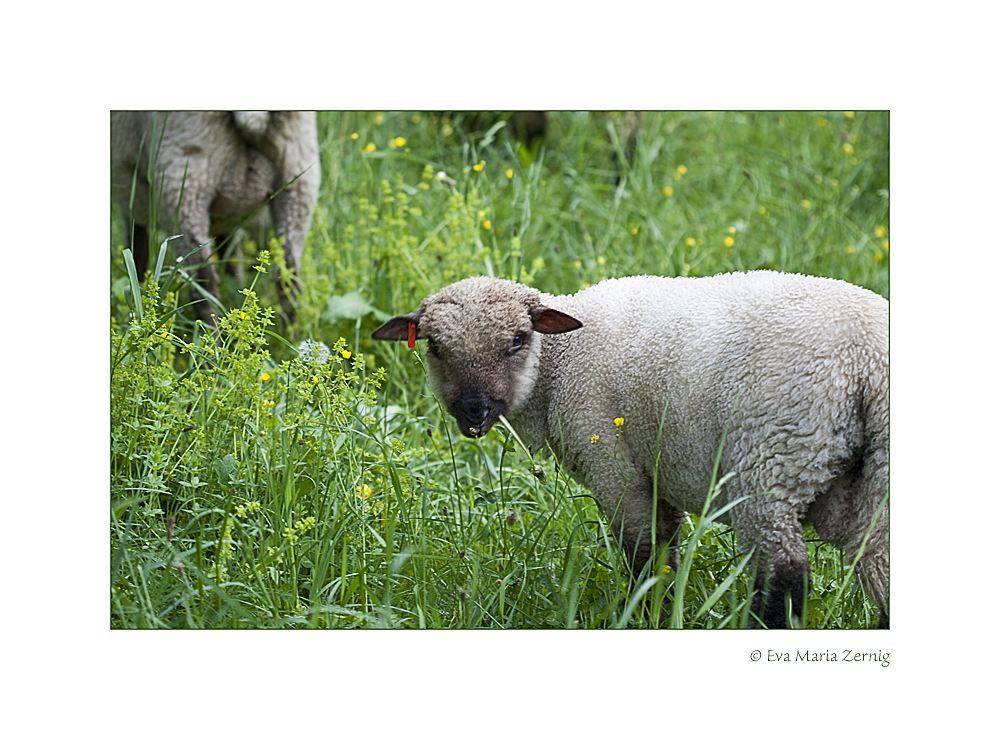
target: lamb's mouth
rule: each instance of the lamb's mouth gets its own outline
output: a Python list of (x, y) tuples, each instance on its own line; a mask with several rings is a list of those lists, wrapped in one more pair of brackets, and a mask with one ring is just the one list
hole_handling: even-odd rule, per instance
[(475, 438), (485, 436), (497, 421), (505, 409), (506, 405), (503, 401), (490, 398), (486, 393), (463, 393), (460, 399), (455, 403), (450, 411), (457, 421), (460, 432), (466, 437)]

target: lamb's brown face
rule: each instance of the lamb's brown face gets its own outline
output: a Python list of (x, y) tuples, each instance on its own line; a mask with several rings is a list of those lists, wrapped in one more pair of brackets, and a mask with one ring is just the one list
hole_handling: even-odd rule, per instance
[(420, 335), (428, 340), (427, 360), (432, 388), (456, 421), (462, 434), (469, 437), (484, 436), (501, 415), (516, 407), (529, 396), (537, 374), (539, 347), (527, 307), (508, 301), (502, 305), (461, 305), (453, 303), (435, 303), (427, 306), (419, 323)]
[(390, 340), (425, 339), (429, 342), (427, 356), (430, 382), (435, 393), (456, 420), (462, 434), (468, 437), (483, 437), (502, 414), (514, 411), (530, 397), (538, 375), (542, 333), (559, 333), (580, 328), (583, 324), (569, 316), (540, 304), (541, 295), (537, 290), (509, 281), (477, 276), (460, 281), (425, 299), (418, 311), (392, 319), (373, 333), (373, 338)]

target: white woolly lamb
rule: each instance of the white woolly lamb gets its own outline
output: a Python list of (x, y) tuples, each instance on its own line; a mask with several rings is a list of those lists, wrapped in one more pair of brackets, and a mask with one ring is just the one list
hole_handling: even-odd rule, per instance
[[(733, 473), (715, 504), (717, 508), (741, 496), (769, 492), (736, 505), (720, 519), (731, 523), (743, 548), (756, 547), (758, 596), (753, 610), (768, 627), (786, 627), (785, 596), (790, 593), (793, 613), (800, 616), (810, 569), (802, 524), (810, 519), (820, 537), (856, 555), (888, 487), (888, 301), (871, 292), (838, 280), (762, 271), (701, 278), (632, 277), (606, 281), (572, 296), (554, 296), (508, 281), (480, 276), (460, 281), (423, 300), (419, 311), (392, 319), (372, 334), (378, 340), (427, 339), (430, 384), (467, 437), (483, 436), (503, 413), (531, 448), (551, 447), (571, 476), (591, 490), (619, 533), (637, 574), (651, 556), (652, 485), (658, 431), (663, 418), (658, 467), (657, 542), (674, 546), (684, 511), (700, 512), (709, 491), (713, 465), (725, 425), (729, 423), (718, 474)], [(859, 562), (860, 581), (882, 610), (879, 626), (888, 626), (888, 505), (873, 530)], [(624, 418), (617, 441), (614, 419)]]
[[(218, 276), (210, 260), (212, 236), (221, 244), (248, 216), (268, 203), (276, 235), (284, 240), (285, 261), (290, 269), (297, 271), (318, 195), (320, 172), (315, 112), (210, 111), (202, 112), (112, 112), (112, 194), (126, 223), (125, 230), (141, 280), (148, 264), (148, 233), (149, 163), (151, 144), (156, 152), (154, 170), (158, 227), (173, 234), (175, 215), (181, 239), (174, 242), (175, 252), (186, 257), (188, 264), (198, 264), (197, 279), (204, 288), (218, 297)], [(202, 299), (195, 304), (196, 316), (214, 326), (213, 308)], [(291, 296), (280, 292), (282, 307), (291, 320), (295, 319)], [(129, 212), (134, 177), (135, 183), (134, 204)], [(135, 218), (134, 240), (130, 221)]]

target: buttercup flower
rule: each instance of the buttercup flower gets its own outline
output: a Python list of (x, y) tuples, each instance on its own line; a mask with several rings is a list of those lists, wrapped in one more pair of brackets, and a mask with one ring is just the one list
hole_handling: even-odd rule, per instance
[(371, 152), (375, 151), (376, 147), (373, 142), (369, 142), (367, 146), (365, 147), (365, 151), (370, 153)]
[(685, 239), (685, 244), (688, 246), (693, 246), (696, 244), (696, 240), (691, 237), (689, 237)]
[(401, 147), (405, 145), (406, 141), (404, 137), (398, 137), (395, 139), (395, 143), (397, 147)]
[(483, 228), (487, 230), (491, 229), (491, 223), (488, 219), (483, 222)]
[(350, 137), (352, 140), (356, 140), (359, 138), (359, 134), (357, 133), (352, 133)]
[(264, 372), (262, 373), (261, 374), (261, 380), (266, 382), (270, 379), (270, 375), (268, 373)]
[(481, 160), (480, 162), (473, 166), (474, 171), (478, 172), (482, 170), (485, 164), (485, 160)]
[(590, 441), (592, 444), (596, 443), (599, 439), (599, 435), (594, 434), (590, 439)]
[(674, 191), (672, 187), (668, 186), (666, 187), (665, 187), (663, 191), (664, 193), (667, 197), (671, 197), (674, 193)]
[(877, 225), (875, 229), (875, 235), (880, 238), (884, 237), (886, 232), (885, 231), (885, 227), (881, 225)]
[(624, 419), (623, 417), (619, 417), (614, 419), (614, 422), (616, 426), (621, 427), (624, 423)]
[(809, 210), (811, 207), (811, 202), (808, 200), (803, 200), (801, 203), (801, 207), (806, 210)]
[(372, 490), (366, 483), (365, 485), (357, 487), (357, 494), (363, 498), (366, 499), (371, 496)]
[(508, 169), (505, 174), (508, 179), (512, 178), (514, 174), (512, 169)]
[(852, 145), (849, 143), (844, 143), (842, 148), (845, 153), (849, 155), (853, 154), (854, 150)]
[(351, 352), (347, 350), (343, 350), (341, 353), (343, 358), (346, 359), (350, 359), (351, 355), (352, 356)]
[(726, 247), (730, 247), (734, 245), (734, 241), (731, 237), (727, 236), (724, 241)]
[(683, 165), (679, 165), (676, 169), (676, 170), (679, 175), (683, 175), (687, 172), (687, 168)]
[(849, 120), (853, 120), (855, 116), (855, 115), (854, 111), (845, 111), (844, 113), (845, 117), (849, 119)]

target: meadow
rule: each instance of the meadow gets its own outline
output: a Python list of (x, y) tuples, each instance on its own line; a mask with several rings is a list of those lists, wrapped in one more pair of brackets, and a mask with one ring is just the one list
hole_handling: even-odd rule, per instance
[[(499, 423), (480, 441), (462, 438), (427, 388), (420, 347), (371, 341), (370, 333), (388, 317), (415, 310), (423, 297), (464, 276), (485, 274), (518, 280), (550, 293), (575, 292), (602, 279), (630, 275), (703, 276), (738, 270), (770, 269), (844, 279), (889, 298), (889, 116), (881, 112), (550, 112), (546, 134), (527, 143), (501, 114), (410, 112), (320, 112), (321, 192), (302, 263), (300, 307), (293, 325), (280, 313), (273, 273), (282, 267), (282, 247), (269, 233), (245, 233), (238, 253), (221, 259), (223, 315), (217, 344), (193, 321), (189, 293), (164, 233), (151, 240), (150, 270), (142, 283), (126, 253), (119, 214), (111, 213), (111, 523), (110, 623), (113, 628), (652, 628), (739, 628), (747, 626), (752, 583), (733, 533), (704, 510), (687, 517), (678, 572), (652, 562), (637, 583), (589, 491), (570, 480), (551, 458), (531, 458)], [(860, 590), (851, 561), (807, 532), (813, 570), (804, 628), (873, 627), (878, 611)]]

